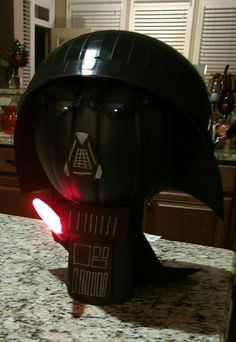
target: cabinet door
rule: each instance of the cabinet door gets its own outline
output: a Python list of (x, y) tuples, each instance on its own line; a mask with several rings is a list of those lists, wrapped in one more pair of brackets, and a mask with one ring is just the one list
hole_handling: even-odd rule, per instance
[(39, 197), (50, 205), (51, 199), (52, 198), (51, 189), (47, 189), (42, 191), (37, 192), (33, 192), (29, 194), (21, 194), (18, 186), (14, 186), (0, 185), (0, 209), (1, 213), (28, 217), (39, 218), (32, 205), (32, 201), (35, 197)]
[[(0, 150), (0, 176), (9, 175), (13, 176), (16, 175), (17, 171), (16, 170), (14, 156), (14, 152), (13, 147), (1, 147)], [(4, 179), (3, 181), (5, 181)]]
[(163, 238), (199, 244), (208, 245), (219, 247), (226, 247), (227, 233), (227, 224), (230, 213), (232, 201), (230, 197), (225, 199), (225, 221), (223, 221), (217, 217), (215, 213), (201, 202), (186, 194), (174, 192), (164, 192), (145, 203), (144, 210), (143, 228), (145, 232), (161, 235)]
[(27, 194), (22, 194), (19, 187), (19, 183), (14, 158), (14, 151), (13, 146), (4, 145), (0, 149), (0, 213), (39, 218), (33, 207), (32, 201), (35, 197), (39, 197), (50, 205), (52, 198), (52, 190), (49, 188), (38, 192), (34, 192)]

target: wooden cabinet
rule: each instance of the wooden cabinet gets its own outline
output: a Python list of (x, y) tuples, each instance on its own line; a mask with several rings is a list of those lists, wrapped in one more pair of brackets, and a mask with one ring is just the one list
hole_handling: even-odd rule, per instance
[(220, 165), (220, 170), (223, 183), (224, 195), (224, 220), (222, 220), (209, 208), (203, 203), (191, 196), (186, 194), (169, 188), (162, 192), (145, 203), (144, 210), (143, 228), (145, 232), (161, 235), (164, 238), (168, 239), (226, 248), (234, 249), (235, 230), (236, 230), (235, 224), (236, 222), (235, 218), (236, 182), (236, 166), (228, 165)]
[(48, 189), (41, 191), (37, 192), (33, 192), (29, 194), (22, 194), (20, 190), (17, 175), (14, 159), (14, 150), (12, 146), (8, 145), (1, 145), (0, 148), (0, 212), (3, 213), (22, 216), (33, 217), (38, 218), (37, 214), (36, 214), (32, 205), (32, 201), (35, 197), (39, 196), (50, 204), (52, 196), (52, 190)]

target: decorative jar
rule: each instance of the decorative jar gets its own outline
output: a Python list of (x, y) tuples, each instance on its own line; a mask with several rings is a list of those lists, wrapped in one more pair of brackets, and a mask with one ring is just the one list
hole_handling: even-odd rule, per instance
[(2, 108), (4, 112), (1, 115), (2, 126), (4, 133), (13, 135), (14, 134), (17, 117), (16, 106), (12, 105), (2, 105), (1, 108)]

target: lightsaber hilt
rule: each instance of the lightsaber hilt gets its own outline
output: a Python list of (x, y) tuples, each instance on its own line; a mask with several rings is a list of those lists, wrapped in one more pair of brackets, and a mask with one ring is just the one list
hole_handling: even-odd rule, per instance
[[(59, 238), (56, 240), (67, 248), (69, 253), (68, 270), (68, 291), (71, 297), (85, 303), (98, 305), (123, 303), (132, 297), (136, 282), (136, 262), (137, 228), (139, 225), (135, 223), (138, 215), (128, 208), (115, 208), (93, 207), (74, 204), (68, 201), (62, 201), (57, 203), (56, 210), (61, 219), (64, 234), (68, 237), (68, 241), (65, 246), (65, 242)], [(54, 238), (57, 237), (54, 233)]]

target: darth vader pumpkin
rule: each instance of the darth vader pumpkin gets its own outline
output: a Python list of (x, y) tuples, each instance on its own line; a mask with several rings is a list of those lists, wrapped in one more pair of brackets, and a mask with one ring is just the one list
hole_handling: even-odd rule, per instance
[[(222, 215), (222, 189), (217, 165), (213, 153), (211, 140), (207, 130), (211, 109), (204, 82), (189, 62), (173, 49), (158, 40), (132, 32), (108, 30), (83, 35), (69, 41), (53, 51), (40, 66), (21, 100), (15, 136), (15, 149), (16, 161), (22, 192), (30, 192), (51, 185), (60, 195), (54, 205), (55, 210), (62, 219), (62, 234), (54, 234), (54, 238), (69, 250), (69, 292), (72, 297), (93, 304), (109, 304), (122, 302), (130, 298), (138, 281), (152, 280), (168, 275), (153, 253), (142, 232), (142, 205), (145, 199), (159, 192), (167, 185), (189, 193), (202, 200), (220, 215)], [(173, 270), (171, 274), (181, 275), (181, 271)]]

